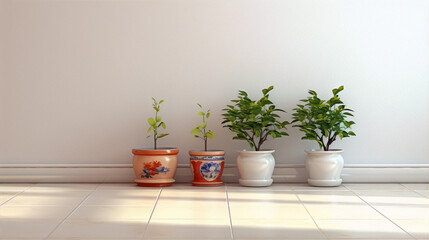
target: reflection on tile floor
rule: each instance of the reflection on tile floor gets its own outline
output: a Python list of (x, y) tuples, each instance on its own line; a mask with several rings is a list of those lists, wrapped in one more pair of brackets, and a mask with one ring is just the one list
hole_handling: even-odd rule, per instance
[(302, 184), (278, 184), (265, 188), (250, 188), (232, 184), (216, 187), (204, 188), (182, 184), (161, 188), (141, 188), (131, 184), (51, 184), (0, 184), (0, 239), (265, 239), (429, 239), (429, 184), (344, 184), (340, 187), (330, 188), (317, 188)]

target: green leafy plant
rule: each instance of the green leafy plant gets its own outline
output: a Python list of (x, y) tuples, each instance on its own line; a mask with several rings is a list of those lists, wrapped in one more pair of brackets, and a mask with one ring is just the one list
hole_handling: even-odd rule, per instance
[[(161, 116), (157, 115), (160, 110), (160, 104), (164, 102), (164, 100), (160, 100), (158, 103), (155, 98), (152, 97), (153, 101), (153, 108), (155, 111), (155, 117), (153, 118), (151, 117), (147, 119), (147, 123), (148, 122), (150, 126), (146, 133), (148, 133), (152, 132), (152, 134), (154, 142), (154, 149), (157, 149), (157, 141), (158, 139), (166, 136), (170, 134), (167, 133), (160, 133), (158, 129), (162, 127), (164, 130), (166, 127), (165, 123), (162, 120)], [(151, 137), (150, 133), (147, 137), (147, 138)]]
[(299, 122), (300, 124), (293, 125), (293, 127), (297, 127), (305, 134), (302, 139), (312, 140), (316, 141), (323, 150), (328, 151), (331, 144), (339, 137), (341, 139), (346, 137), (355, 136), (355, 132), (351, 131), (351, 126), (356, 123), (352, 121), (347, 121), (347, 116), (352, 116), (353, 109), (348, 109), (340, 99), (338, 95), (344, 88), (344, 86), (340, 86), (340, 87), (332, 90), (333, 96), (327, 101), (320, 99), (315, 91), (311, 90), (308, 92), (311, 96), (306, 99), (299, 100), (304, 103), (304, 105), (298, 104), (298, 108), (294, 108), (293, 119), (292, 123)]
[(197, 116), (198, 115), (202, 117), (202, 123), (200, 124), (191, 131), (192, 136), (193, 135), (197, 138), (201, 138), (204, 142), (204, 148), (206, 152), (207, 150), (207, 145), (208, 139), (213, 139), (214, 137), (214, 132), (210, 130), (206, 130), (207, 126), (207, 120), (210, 116), (210, 110), (208, 110), (205, 112), (204, 112), (202, 107), (200, 104), (196, 104), (200, 107), (200, 111), (197, 112)]
[(236, 134), (232, 139), (239, 140), (244, 140), (248, 142), (251, 148), (253, 148), (257, 151), (260, 151), (262, 145), (267, 139), (270, 136), (275, 139), (283, 136), (287, 136), (286, 126), (290, 122), (284, 121), (282, 122), (278, 120), (281, 117), (275, 112), (285, 112), (284, 110), (276, 108), (276, 107), (269, 99), (269, 92), (274, 88), (271, 86), (266, 89), (262, 89), (263, 97), (257, 101), (251, 100), (245, 91), (239, 91), (238, 99), (231, 100), (235, 105), (227, 105), (227, 108), (222, 110), (226, 112), (222, 115), (224, 120), (222, 124)]

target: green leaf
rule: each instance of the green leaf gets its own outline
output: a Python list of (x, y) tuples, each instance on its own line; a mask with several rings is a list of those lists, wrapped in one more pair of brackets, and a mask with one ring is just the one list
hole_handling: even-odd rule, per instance
[(159, 136), (156, 138), (162, 138), (170, 134), (166, 133), (164, 134), (157, 135)]
[(162, 123), (160, 124), (163, 129), (166, 129), (166, 126), (164, 122), (160, 122)]
[(207, 119), (208, 118), (210, 117), (210, 113), (209, 111), (206, 115)]
[(206, 134), (206, 135), (209, 139), (213, 139), (214, 137), (214, 132), (210, 131), (209, 130)]
[(345, 86), (340, 86), (339, 88), (335, 89), (332, 90), (333, 94), (336, 95), (345, 88), (343, 87)]
[(161, 122), (161, 118), (162, 120), (161, 116), (157, 116), (156, 121), (157, 122)]
[(153, 126), (152, 126), (148, 128), (147, 133), (151, 132), (153, 130)]
[(246, 139), (249, 144), (250, 148), (253, 148), (254, 146), (253, 142), (249, 140)]
[(164, 102), (164, 100), (160, 100), (159, 104), (160, 104)]
[(202, 107), (202, 105), (198, 103), (197, 104), (201, 109)]
[(208, 123), (205, 122), (201, 123), (200, 127), (203, 129), (205, 129), (207, 125), (207, 124)]
[(262, 92), (264, 96), (268, 94), (267, 93), (271, 91), (273, 88), (273, 86), (268, 87), (267, 89), (263, 89)]
[(239, 93), (239, 95), (241, 95), (245, 97), (249, 96), (248, 95), (245, 91), (240, 90)]
[(269, 98), (269, 92), (274, 88), (271, 86), (262, 90), (263, 96), (256, 101), (249, 98), (246, 92), (240, 90), (237, 99), (231, 100), (235, 105), (227, 105), (227, 108), (223, 109), (224, 113), (222, 114), (223, 118), (222, 125), (237, 134), (232, 139), (246, 140), (251, 147), (255, 147), (252, 138), (261, 138), (262, 142), (257, 141), (257, 146), (266, 140), (261, 137), (265, 138), (266, 134), (272, 134), (273, 137), (278, 138), (287, 135), (286, 131), (282, 134), (276, 130), (285, 129), (287, 122), (280, 121), (280, 117), (279, 112), (284, 112), (284, 110), (276, 108), (273, 102)]
[(201, 133), (200, 129), (196, 128), (192, 130), (191, 133), (193, 135), (199, 135), (197, 134)]
[(149, 125), (154, 126), (156, 125), (156, 122), (154, 118), (148, 118), (148, 120), (147, 120), (149, 124)]
[(308, 93), (314, 96), (317, 96), (317, 93), (313, 90), (309, 90)]
[(205, 114), (205, 113), (201, 111), (200, 110), (197, 114), (201, 116), (204, 116)]
[(344, 86), (341, 86), (336, 89), (331, 90), (334, 96), (327, 100), (319, 99), (316, 92), (312, 90), (309, 91), (310, 97), (307, 98), (308, 101), (300, 101), (305, 103), (304, 105), (298, 104), (292, 115), (293, 120), (292, 123), (296, 123), (292, 127), (298, 127), (300, 131), (304, 132), (305, 136), (301, 139), (312, 140), (317, 142), (322, 149), (323, 143), (320, 139), (321, 136), (324, 142), (329, 136), (330, 133), (334, 133), (342, 139), (346, 137), (353, 136), (354, 133), (345, 131), (346, 129), (350, 129), (354, 122), (352, 121), (347, 121), (347, 116), (354, 116), (348, 112), (351, 112), (339, 98), (338, 93), (344, 89)]

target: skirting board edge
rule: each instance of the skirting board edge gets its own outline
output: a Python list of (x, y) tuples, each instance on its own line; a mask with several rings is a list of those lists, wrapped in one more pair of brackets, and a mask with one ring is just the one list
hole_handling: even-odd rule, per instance
[[(0, 182), (6, 183), (7, 182), (133, 182), (135, 177), (132, 165), (128, 164), (0, 164)], [(429, 164), (398, 165), (368, 164), (362, 165), (361, 164), (345, 165), (342, 173), (343, 182), (349, 183), (380, 182), (429, 182)], [(277, 164), (273, 176), (274, 182), (279, 183), (291, 183), (306, 182), (307, 178), (307, 174), (304, 165), (296, 164)], [(192, 179), (192, 173), (188, 164), (179, 164), (175, 176), (176, 182), (190, 182)], [(235, 164), (226, 164), (222, 178), (224, 182), (233, 183), (238, 181), (238, 172)]]

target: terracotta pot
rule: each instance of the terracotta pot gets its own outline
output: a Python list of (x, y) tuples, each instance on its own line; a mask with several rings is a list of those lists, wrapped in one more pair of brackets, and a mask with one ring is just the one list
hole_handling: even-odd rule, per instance
[(138, 186), (153, 187), (170, 186), (174, 181), (175, 183), (174, 177), (177, 167), (177, 155), (179, 150), (175, 148), (159, 148), (155, 150), (151, 149), (138, 148), (136, 149), (132, 149), (132, 153), (134, 154), (133, 162), (133, 166), (136, 177), (135, 181)]
[(221, 181), (221, 177), (223, 172), (224, 166), (224, 158), (225, 152), (221, 150), (213, 150), (211, 151), (189, 151), (190, 159), (191, 166), (194, 178), (191, 183), (195, 186), (218, 186), (223, 184), (223, 181)]

